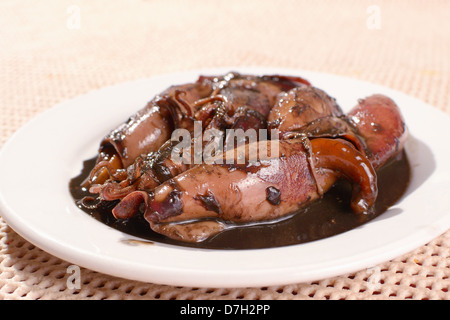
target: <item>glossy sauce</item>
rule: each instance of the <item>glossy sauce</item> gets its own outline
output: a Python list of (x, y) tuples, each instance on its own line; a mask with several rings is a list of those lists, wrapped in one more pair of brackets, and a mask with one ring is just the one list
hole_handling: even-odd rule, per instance
[[(368, 222), (383, 213), (403, 196), (409, 184), (411, 172), (406, 153), (402, 152), (394, 159), (377, 171), (378, 189), (378, 196), (372, 213), (363, 216), (353, 213), (350, 208), (351, 190), (349, 183), (345, 181), (340, 181), (325, 194), (323, 198), (316, 201), (289, 216), (274, 222), (259, 223), (244, 225), (230, 225), (227, 230), (215, 236), (200, 243), (186, 243), (170, 239), (151, 230), (147, 221), (140, 215), (124, 221), (118, 221), (112, 216), (111, 210), (119, 201), (103, 202), (89, 209), (89, 204), (98, 204), (94, 196), (80, 186), (95, 164), (95, 159), (85, 160), (83, 169), (79, 176), (73, 178), (70, 182), (69, 188), (73, 198), (78, 207), (97, 220), (111, 227), (131, 235), (150, 241), (184, 246), (214, 249), (251, 249), (277, 247), (304, 243), (332, 236), (348, 231)], [(268, 190), (268, 196), (273, 197), (277, 196), (275, 190)]]

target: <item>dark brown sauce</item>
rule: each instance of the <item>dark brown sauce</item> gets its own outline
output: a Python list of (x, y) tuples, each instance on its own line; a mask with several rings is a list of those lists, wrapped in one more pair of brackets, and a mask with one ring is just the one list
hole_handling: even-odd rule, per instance
[[(340, 181), (325, 194), (323, 198), (314, 202), (287, 218), (276, 222), (233, 227), (203, 242), (194, 244), (177, 241), (168, 238), (151, 230), (148, 223), (139, 215), (124, 221), (117, 221), (110, 212), (117, 202), (107, 202), (103, 203), (95, 209), (90, 209), (80, 203), (84, 197), (92, 197), (95, 203), (94, 196), (80, 186), (95, 164), (95, 159), (85, 160), (82, 172), (70, 181), (70, 191), (78, 207), (106, 225), (131, 235), (153, 242), (201, 248), (218, 249), (251, 249), (277, 247), (304, 243), (333, 236), (348, 231), (364, 224), (383, 213), (403, 196), (409, 184), (411, 171), (406, 153), (402, 152), (394, 159), (377, 171), (378, 187), (378, 196), (372, 213), (362, 216), (354, 214), (350, 209), (351, 187), (346, 181)], [(85, 205), (90, 203), (85, 199)]]

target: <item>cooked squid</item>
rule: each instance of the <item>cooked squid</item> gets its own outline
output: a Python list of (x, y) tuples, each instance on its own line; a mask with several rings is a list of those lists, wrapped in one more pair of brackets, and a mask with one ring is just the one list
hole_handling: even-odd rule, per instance
[[(378, 94), (361, 99), (351, 111), (345, 114), (334, 98), (302, 78), (283, 76), (256, 76), (231, 73), (223, 76), (201, 76), (195, 83), (172, 87), (153, 99), (147, 106), (110, 134), (102, 141), (97, 163), (86, 182), (92, 194), (98, 194), (100, 201), (116, 201), (112, 214), (117, 220), (126, 220), (141, 215), (153, 231), (174, 239), (186, 242), (204, 241), (232, 226), (243, 226), (254, 223), (272, 221), (289, 216), (320, 198), (339, 180), (347, 180), (352, 188), (350, 207), (354, 214), (364, 216), (372, 210), (378, 194), (376, 171), (402, 150), (407, 134), (407, 128), (398, 106), (388, 97)], [(171, 157), (179, 142), (171, 137), (175, 129), (184, 129), (194, 134), (196, 121), (202, 125), (201, 133), (213, 129), (223, 133), (224, 142), (229, 130), (276, 130), (277, 136), (258, 137), (258, 141), (249, 141), (212, 156), (212, 161), (196, 163), (192, 158), (186, 163), (175, 162)], [(209, 141), (200, 141), (201, 146), (205, 147)], [(193, 139), (189, 142), (193, 148), (197, 140)]]

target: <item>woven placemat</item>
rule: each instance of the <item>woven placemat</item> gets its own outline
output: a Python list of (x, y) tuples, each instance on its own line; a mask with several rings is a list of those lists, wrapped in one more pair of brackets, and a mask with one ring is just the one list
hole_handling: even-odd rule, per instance
[[(228, 0), (224, 1), (76, 0), (46, 0), (38, 2), (3, 0), (0, 4), (0, 148), (12, 134), (33, 117), (60, 102), (102, 87), (159, 74), (204, 68), (230, 66), (263, 66), (302, 69), (337, 74), (384, 85), (418, 98), (450, 114), (450, 18), (450, 1), (386, 1), (377, 0), (369, 1), (287, 1), (279, 2), (255, 0), (245, 1)], [(410, 253), (365, 270), (315, 282), (257, 288), (204, 288), (174, 287), (126, 280), (80, 268), (81, 282), (79, 287), (73, 287), (70, 281), (71, 265), (41, 250), (19, 236), (0, 217), (0, 299), (450, 299), (450, 231)]]

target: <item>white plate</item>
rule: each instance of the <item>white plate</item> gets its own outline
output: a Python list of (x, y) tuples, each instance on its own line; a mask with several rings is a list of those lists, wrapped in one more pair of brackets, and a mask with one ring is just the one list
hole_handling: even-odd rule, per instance
[[(352, 272), (371, 267), (408, 252), (430, 241), (446, 231), (450, 226), (450, 149), (444, 133), (450, 126), (450, 118), (436, 109), (418, 100), (396, 91), (377, 85), (331, 75), (295, 70), (260, 68), (221, 68), (166, 75), (105, 88), (63, 103), (41, 114), (15, 133), (2, 149), (0, 155), (0, 214), (13, 229), (30, 242), (50, 253), (74, 264), (107, 274), (130, 279), (163, 284), (200, 287), (242, 287), (278, 285), (316, 280)], [(412, 181), (406, 194), (400, 202), (376, 219), (360, 227), (333, 237), (304, 244), (276, 248), (252, 250), (213, 250), (188, 248), (164, 244), (140, 245), (126, 240), (132, 238), (93, 219), (74, 205), (68, 189), (69, 180), (80, 173), (83, 160), (95, 156), (101, 138), (111, 129), (123, 122), (156, 94), (173, 84), (195, 81), (199, 74), (221, 74), (232, 70), (256, 74), (290, 74), (304, 77), (336, 98), (344, 111), (353, 107), (359, 99), (374, 93), (383, 93), (394, 99), (401, 108), (411, 134), (406, 147), (412, 166)]]

